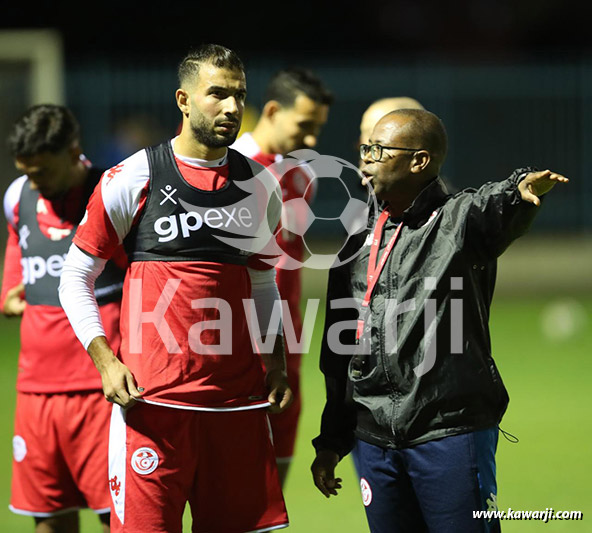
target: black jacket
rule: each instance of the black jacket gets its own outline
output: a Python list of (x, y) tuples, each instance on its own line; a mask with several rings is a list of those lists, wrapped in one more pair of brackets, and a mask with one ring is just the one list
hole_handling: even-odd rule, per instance
[[(527, 231), (538, 208), (521, 200), (517, 187), (522, 176), (533, 169), (519, 169), (503, 182), (487, 183), (477, 190), (469, 188), (450, 196), (439, 178), (430, 183), (403, 214), (402, 229), (372, 295), (370, 313), (362, 340), (355, 347), (355, 322), (359, 313), (355, 308), (335, 308), (335, 303), (342, 298), (363, 299), (367, 286), (367, 270), (370, 247), (365, 235), (353, 237), (342, 252), (346, 255), (362, 248), (355, 259), (329, 272), (325, 327), (321, 352), (321, 369), (326, 379), (327, 399), (322, 418), (321, 433), (313, 442), (315, 448), (334, 450), (342, 457), (351, 450), (355, 437), (374, 444), (391, 448), (406, 447), (442, 437), (498, 425), (506, 409), (509, 398), (492, 357), (488, 323), (495, 282), (497, 259), (512, 241)], [(396, 221), (387, 220), (381, 245), (380, 254), (397, 226)], [(429, 324), (436, 325), (435, 336)], [(342, 329), (349, 320), (349, 329)]]

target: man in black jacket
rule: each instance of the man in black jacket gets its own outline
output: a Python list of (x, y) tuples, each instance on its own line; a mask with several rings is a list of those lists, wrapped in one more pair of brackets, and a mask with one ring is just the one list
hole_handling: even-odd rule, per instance
[(313, 442), (318, 454), (311, 468), (315, 484), (325, 496), (336, 495), (342, 481), (333, 474), (338, 461), (356, 446), (363, 499), (371, 532), (411, 532), (466, 533), (499, 530), (499, 521), (473, 518), (473, 511), (496, 510), (495, 453), (499, 423), (508, 404), (508, 396), (491, 355), (488, 321), (495, 280), (497, 259), (512, 241), (528, 231), (543, 195), (557, 183), (568, 179), (549, 170), (517, 169), (507, 180), (449, 195), (438, 176), (447, 152), (447, 137), (441, 119), (425, 110), (407, 109), (390, 112), (376, 124), (368, 145), (361, 145), (362, 169), (366, 182), (371, 182), (383, 208), (371, 233), (364, 239), (354, 238), (348, 245), (362, 250), (353, 261), (330, 271), (326, 319), (320, 363), (326, 380), (327, 402), (322, 416), (321, 433)]

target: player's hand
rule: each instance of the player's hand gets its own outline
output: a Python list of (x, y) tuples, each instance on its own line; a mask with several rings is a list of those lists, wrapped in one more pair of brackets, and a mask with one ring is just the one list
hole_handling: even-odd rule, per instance
[(314, 483), (318, 490), (328, 498), (332, 495), (336, 496), (341, 488), (342, 478), (335, 478), (335, 468), (339, 461), (339, 457), (337, 453), (329, 450), (322, 450), (317, 452), (317, 456), (311, 466), (311, 470)]
[(6, 297), (4, 302), (3, 311), (5, 315), (10, 317), (22, 315), (26, 306), (26, 302), (24, 298), (24, 293), (25, 287), (22, 283), (7, 291)]
[(269, 412), (274, 414), (281, 413), (290, 406), (293, 401), (293, 394), (288, 384), (286, 371), (280, 370), (272, 370), (266, 374), (266, 383), (269, 391), (268, 400), (271, 405), (268, 408)]
[(540, 199), (539, 197), (550, 191), (557, 183), (565, 183), (569, 182), (569, 179), (561, 175), (545, 169), (544, 171), (528, 173), (524, 179), (519, 183), (518, 187), (522, 200), (532, 203), (536, 206), (540, 206)]
[(101, 369), (101, 375), (104, 395), (107, 401), (117, 404), (124, 408), (131, 408), (141, 396), (143, 392), (143, 388), (137, 388), (135, 380), (130, 370), (114, 356), (113, 359)]

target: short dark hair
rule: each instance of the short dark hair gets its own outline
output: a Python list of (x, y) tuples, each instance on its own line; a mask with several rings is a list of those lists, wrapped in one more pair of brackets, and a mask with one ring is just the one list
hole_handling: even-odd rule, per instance
[(291, 67), (279, 71), (274, 74), (267, 87), (266, 94), (266, 102), (273, 100), (279, 102), (283, 107), (292, 107), (296, 98), (299, 94), (303, 94), (314, 101), (321, 104), (330, 105), (333, 101), (333, 95), (330, 90), (326, 87), (318, 76), (310, 70), (298, 67)]
[(67, 108), (63, 106), (50, 104), (41, 104), (30, 108), (15, 122), (7, 139), (8, 148), (12, 157), (25, 157), (45, 152), (57, 153), (80, 140), (80, 129), (79, 124), (73, 113)]
[(180, 63), (178, 69), (178, 76), (179, 86), (182, 86), (189, 79), (198, 77), (200, 64), (209, 63), (219, 68), (224, 68), (244, 72), (244, 66), (241, 60), (235, 52), (221, 45), (213, 44), (203, 44), (196, 48), (191, 50)]

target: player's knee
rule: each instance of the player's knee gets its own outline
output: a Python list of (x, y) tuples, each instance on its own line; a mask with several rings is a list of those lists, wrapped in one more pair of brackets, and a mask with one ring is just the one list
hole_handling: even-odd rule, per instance
[(48, 517), (35, 517), (35, 533), (78, 533), (79, 528), (78, 513), (76, 512), (72, 512)]

